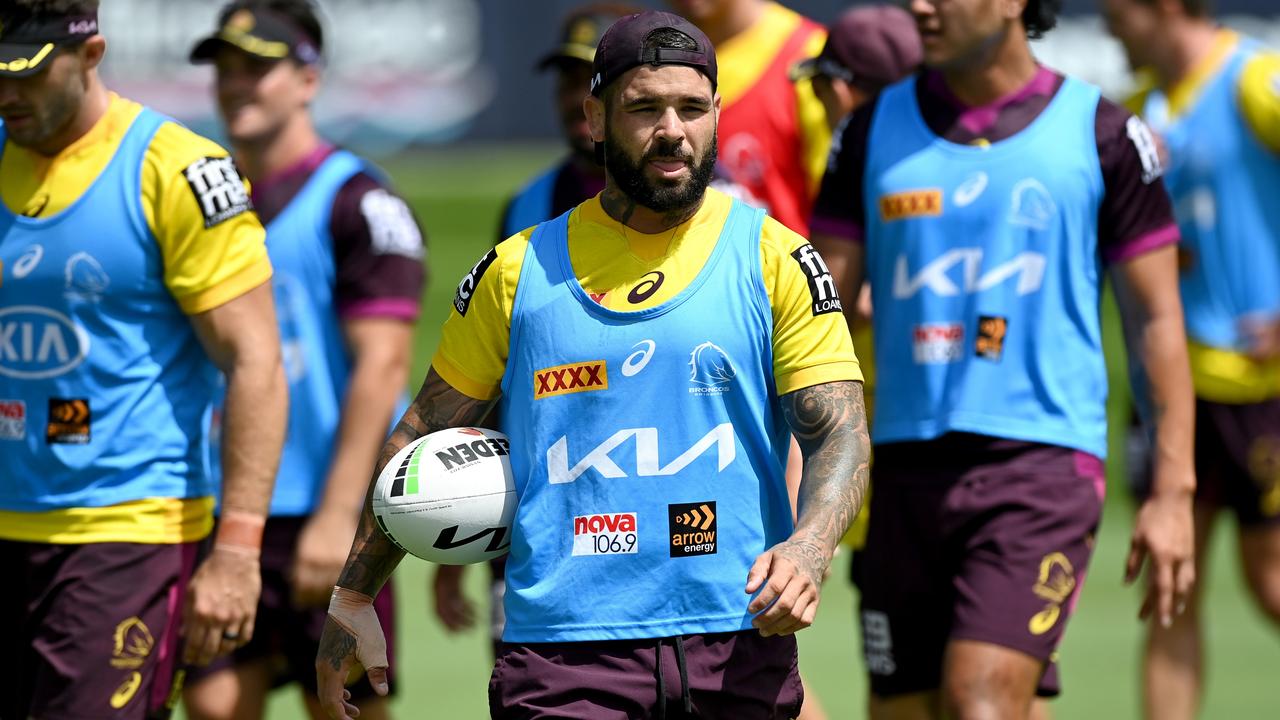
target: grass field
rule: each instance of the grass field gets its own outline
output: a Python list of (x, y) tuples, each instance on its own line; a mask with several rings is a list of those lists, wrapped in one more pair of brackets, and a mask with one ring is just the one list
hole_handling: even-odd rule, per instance
[[(414, 362), (415, 385), (425, 373), (456, 284), (492, 240), (503, 198), (554, 157), (554, 147), (465, 147), (395, 159), (385, 164), (429, 231), (431, 276)], [(1138, 717), (1137, 659), (1141, 627), (1136, 619), (1138, 595), (1120, 583), (1132, 507), (1113, 467), (1110, 495), (1097, 548), (1080, 605), (1060, 652), (1065, 695), (1053, 704), (1056, 718), (1101, 720)], [(1259, 720), (1280, 716), (1280, 639), (1250, 604), (1235, 564), (1234, 524), (1224, 517), (1212, 548), (1211, 572), (1203, 579), (1210, 616), (1208, 632), (1208, 689), (1204, 719)], [(456, 637), (446, 636), (432, 617), (427, 592), (428, 565), (410, 557), (396, 574), (399, 619), (396, 714), (398, 718), (465, 720), (485, 718), (489, 652), (481, 629)], [(864, 718), (866, 683), (854, 621), (855, 596), (847, 581), (848, 555), (841, 556), (826, 588), (816, 627), (801, 633), (801, 662), (805, 677), (834, 720)], [(294, 691), (282, 691), (273, 699), (268, 718), (286, 720), (305, 717)], [(469, 573), (470, 592), (483, 609), (485, 570)]]

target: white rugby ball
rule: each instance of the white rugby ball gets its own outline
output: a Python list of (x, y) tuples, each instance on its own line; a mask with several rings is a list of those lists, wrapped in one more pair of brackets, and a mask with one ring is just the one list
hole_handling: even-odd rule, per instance
[(398, 452), (379, 474), (372, 499), (372, 511), (383, 533), (404, 551), (433, 563), (457, 565), (477, 563), (501, 556), (508, 551), (517, 498), (509, 454), (509, 441), (503, 433), (487, 429), (465, 427), (445, 429), (414, 440)]

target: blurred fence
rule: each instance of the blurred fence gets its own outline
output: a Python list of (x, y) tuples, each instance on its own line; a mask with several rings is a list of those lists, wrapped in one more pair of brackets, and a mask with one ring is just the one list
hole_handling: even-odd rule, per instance
[[(448, 141), (462, 137), (478, 139), (544, 139), (556, 136), (550, 79), (538, 76), (532, 66), (554, 43), (561, 18), (578, 0), (319, 0), (326, 16), (326, 85), (315, 111), (326, 137), (367, 152), (384, 155), (408, 145)], [(173, 115), (201, 131), (216, 135), (208, 68), (188, 65), (185, 57), (196, 39), (212, 31), (220, 3), (209, 0), (108, 0), (102, 3), (101, 23), (110, 47), (104, 72), (111, 88)], [(1109, 38), (1096, 15), (1096, 0), (1066, 0), (1066, 14), (1060, 27), (1036, 45), (1037, 53), (1050, 65), (1093, 81), (1115, 96), (1125, 90), (1130, 80), (1119, 46)], [(1275, 0), (1220, 0), (1216, 5), (1230, 23), (1280, 48), (1280, 18)], [(792, 0), (785, 3), (824, 23), (850, 4), (841, 0)], [(661, 0), (643, 0), (637, 4), (661, 7)]]

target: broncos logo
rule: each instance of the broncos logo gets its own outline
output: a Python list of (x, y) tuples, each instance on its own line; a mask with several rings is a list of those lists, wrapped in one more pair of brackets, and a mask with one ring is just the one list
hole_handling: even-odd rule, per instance
[(694, 348), (691, 354), (691, 382), (701, 385), (710, 386), (726, 385), (735, 377), (736, 372), (728, 356), (721, 348), (710, 342), (704, 342)]

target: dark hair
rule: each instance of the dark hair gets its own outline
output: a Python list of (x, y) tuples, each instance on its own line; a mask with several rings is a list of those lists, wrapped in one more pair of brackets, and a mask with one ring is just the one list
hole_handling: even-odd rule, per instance
[(700, 49), (696, 41), (686, 33), (677, 29), (663, 26), (652, 31), (646, 36), (642, 45), (642, 50), (652, 50), (660, 48), (682, 50), (696, 51)]
[(1058, 14), (1061, 10), (1063, 0), (1028, 0), (1022, 14), (1022, 21), (1028, 37), (1032, 39), (1039, 39), (1056, 26)]
[(323, 30), (316, 4), (311, 0), (238, 0), (225, 8), (219, 18), (219, 25), (224, 24), (233, 13), (240, 9), (261, 10), (286, 18), (305, 33), (315, 46), (317, 52), (323, 52)]
[[(646, 35), (642, 44), (642, 51), (654, 50), (660, 48), (679, 50), (695, 51), (699, 49), (698, 43), (686, 33), (674, 28), (662, 27), (653, 30)], [(611, 83), (603, 90), (602, 97), (607, 111), (612, 107), (618, 88), (617, 83)]]
[(80, 14), (87, 14), (97, 12), (100, 4), (99, 0), (10, 0), (17, 6), (33, 14), (52, 14), (57, 15)]
[[(1212, 0), (1179, 0), (1185, 14), (1195, 18), (1203, 18), (1208, 17), (1213, 13)], [(1156, 0), (1139, 0), (1146, 4), (1151, 5), (1155, 4)]]

